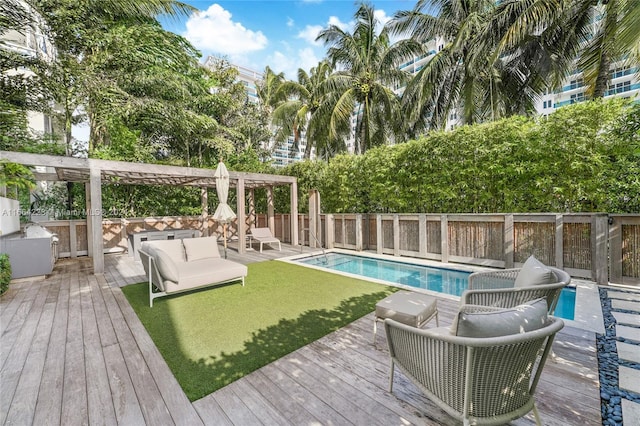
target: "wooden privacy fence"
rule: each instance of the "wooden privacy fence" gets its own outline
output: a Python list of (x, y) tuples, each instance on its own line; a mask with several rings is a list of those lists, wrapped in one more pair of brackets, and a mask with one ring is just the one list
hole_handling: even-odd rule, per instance
[[(518, 267), (532, 254), (546, 264), (564, 269), (575, 277), (591, 279), (601, 284), (614, 283), (640, 285), (640, 215), (572, 214), (323, 214), (318, 218), (300, 214), (298, 218), (299, 241), (304, 245), (342, 248), (356, 250), (374, 250), (379, 253), (501, 268)], [(199, 216), (153, 217), (103, 220), (103, 245), (105, 253), (127, 251), (129, 234), (145, 230), (198, 229), (205, 235), (222, 235), (222, 226), (212, 219)], [(40, 222), (59, 236), (58, 251), (61, 257), (72, 257), (89, 254), (86, 221), (82, 220)], [(274, 214), (274, 235), (286, 243), (291, 243), (291, 214)], [(247, 218), (247, 226), (268, 227), (267, 214), (258, 214)], [(227, 235), (232, 238), (237, 237), (237, 227), (234, 221), (227, 226)]]
[[(334, 247), (357, 250), (374, 250), (378, 253), (501, 268), (518, 267), (532, 254), (546, 264), (564, 269), (574, 277), (592, 279), (600, 284), (613, 283), (640, 285), (640, 215), (612, 215), (596, 213), (592, 214), (337, 214), (321, 215), (321, 240), (324, 248)], [(308, 241), (312, 238), (301, 235), (300, 241)]]

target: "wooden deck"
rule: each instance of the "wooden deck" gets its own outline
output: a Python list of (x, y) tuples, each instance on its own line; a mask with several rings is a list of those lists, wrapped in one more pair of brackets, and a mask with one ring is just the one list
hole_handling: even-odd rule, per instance
[[(393, 394), (387, 392), (388, 356), (384, 334), (379, 332), (376, 347), (371, 344), (372, 320), (371, 314), (193, 403), (189, 402), (121, 291), (120, 286), (144, 281), (142, 266), (127, 255), (108, 255), (106, 261), (105, 276), (91, 275), (91, 261), (87, 258), (60, 260), (53, 274), (45, 280), (28, 280), (11, 284), (9, 291), (0, 300), (0, 424), (117, 424), (254, 425), (353, 424), (358, 425), (453, 424), (452, 419), (426, 399), (401, 373), (397, 374)], [(536, 395), (544, 425), (572, 425), (601, 424), (597, 366), (594, 334), (566, 326), (558, 335), (554, 344), (556, 359), (547, 363)], [(299, 249), (284, 245), (282, 252), (265, 249), (264, 253), (251, 252), (241, 260), (247, 262), (300, 253)], [(456, 302), (439, 299), (440, 324), (449, 325), (456, 310)], [(517, 425), (534, 424), (530, 416), (512, 423)], [(236, 251), (230, 249), (228, 258), (238, 260)]]

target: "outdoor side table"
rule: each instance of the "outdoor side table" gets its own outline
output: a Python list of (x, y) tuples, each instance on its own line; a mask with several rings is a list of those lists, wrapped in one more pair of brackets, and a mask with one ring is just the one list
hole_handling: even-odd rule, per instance
[(376, 304), (373, 335), (373, 343), (375, 343), (377, 328), (377, 322), (389, 318), (407, 325), (420, 328), (426, 324), (435, 317), (437, 326), (439, 326), (437, 306), (437, 298), (416, 292), (401, 291), (393, 294), (387, 297)]

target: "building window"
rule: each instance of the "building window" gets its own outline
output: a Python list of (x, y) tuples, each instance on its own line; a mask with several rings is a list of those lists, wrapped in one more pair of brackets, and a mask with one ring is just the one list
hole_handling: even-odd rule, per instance
[(572, 80), (571, 81), (568, 90), (570, 90), (578, 88), (584, 86), (584, 82), (583, 78), (578, 78), (580, 79)]
[(611, 75), (611, 79), (613, 79), (625, 76), (633, 73), (633, 70), (629, 67), (624, 67), (620, 68), (616, 68), (612, 70)]
[(584, 99), (585, 101), (584, 92), (579, 92), (581, 93), (572, 94), (570, 98), (570, 102), (571, 104), (584, 101)]

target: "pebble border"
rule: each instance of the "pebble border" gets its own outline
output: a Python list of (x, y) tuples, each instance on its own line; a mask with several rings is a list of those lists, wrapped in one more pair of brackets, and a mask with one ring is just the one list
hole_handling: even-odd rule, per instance
[[(599, 292), (603, 314), (605, 334), (596, 334), (596, 338), (599, 372), (602, 424), (606, 426), (623, 426), (621, 402), (622, 398), (640, 403), (640, 394), (620, 389), (619, 387), (618, 366), (621, 365), (640, 370), (640, 364), (619, 359), (616, 346), (617, 341), (640, 346), (638, 342), (616, 336), (616, 321), (612, 313), (611, 300), (608, 296), (608, 290), (600, 287)], [(638, 313), (615, 308), (615, 312), (638, 314)], [(617, 292), (638, 294), (634, 292), (616, 289)], [(631, 327), (633, 325), (624, 325)]]

